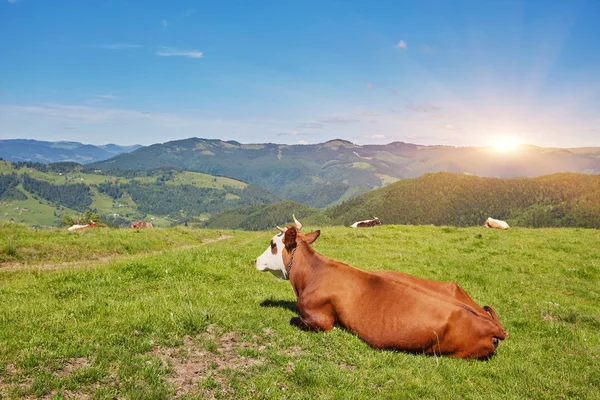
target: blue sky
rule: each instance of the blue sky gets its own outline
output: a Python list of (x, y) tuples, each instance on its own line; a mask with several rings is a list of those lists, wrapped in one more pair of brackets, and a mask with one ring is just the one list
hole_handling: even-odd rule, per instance
[(317, 143), (340, 137), (358, 144), (378, 144), (401, 141), (423, 144), (484, 145), (510, 138), (519, 142), (556, 147), (600, 146), (600, 1), (553, 0), (535, 1), (283, 1), (154, 1), (0, 0), (0, 139), (25, 138), (54, 141), (65, 140), (96, 144), (150, 144), (191, 137), (217, 138), (245, 143)]

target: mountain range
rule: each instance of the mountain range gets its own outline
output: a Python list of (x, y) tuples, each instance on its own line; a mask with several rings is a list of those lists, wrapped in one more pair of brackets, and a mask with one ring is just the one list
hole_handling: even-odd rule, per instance
[(105, 160), (123, 153), (127, 153), (140, 148), (140, 145), (126, 146), (121, 146), (114, 144), (110, 144), (98, 146), (76, 142), (68, 142), (64, 141), (56, 142), (41, 141), (25, 139), (8, 139), (6, 140), (0, 140), (0, 158), (13, 162), (33, 162), (50, 163), (70, 161), (77, 162), (82, 164)]
[(594, 174), (600, 173), (600, 147), (563, 149), (522, 145), (510, 152), (501, 152), (491, 147), (426, 146), (400, 142), (395, 142), (384, 145), (357, 145), (344, 140), (334, 140), (314, 145), (250, 144), (214, 139), (191, 138), (141, 148), (103, 161), (91, 163), (90, 167), (105, 170), (144, 170), (169, 167), (227, 177), (260, 185), (282, 198), (317, 207), (325, 207), (335, 205), (361, 194), (387, 185), (402, 179), (418, 177), (426, 173), (449, 172), (496, 178), (533, 177), (563, 172)]

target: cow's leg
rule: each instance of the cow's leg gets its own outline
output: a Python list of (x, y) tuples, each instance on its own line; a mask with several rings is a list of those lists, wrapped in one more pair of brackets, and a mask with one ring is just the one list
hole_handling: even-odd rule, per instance
[(290, 324), (304, 330), (311, 331), (320, 331), (318, 330), (328, 331), (332, 330), (334, 326), (334, 318), (324, 315), (311, 315), (306, 318), (301, 316), (295, 317), (290, 320)]
[(324, 301), (312, 301), (309, 303), (304, 302), (299, 299), (297, 302), (297, 308), (300, 315), (291, 319), (290, 324), (298, 327), (304, 330), (310, 330), (315, 331), (319, 330), (328, 331), (333, 330), (335, 319), (332, 307)]

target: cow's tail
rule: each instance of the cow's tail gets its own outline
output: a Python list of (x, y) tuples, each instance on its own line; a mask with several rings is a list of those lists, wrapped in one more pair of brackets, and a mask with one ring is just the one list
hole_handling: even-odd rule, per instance
[(499, 320), (496, 313), (495, 312), (491, 307), (486, 305), (487, 306), (483, 306), (484, 311), (486, 311), (491, 317), (494, 321), (499, 322)]
[(490, 316), (492, 319), (496, 324), (498, 328), (497, 332), (494, 336), (503, 341), (506, 337), (506, 333), (502, 327), (496, 313), (495, 312), (491, 307), (486, 305), (483, 308)]

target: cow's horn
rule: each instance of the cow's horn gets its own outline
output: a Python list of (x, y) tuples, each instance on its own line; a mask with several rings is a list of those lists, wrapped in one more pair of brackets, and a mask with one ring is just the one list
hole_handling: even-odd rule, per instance
[(298, 230), (301, 230), (302, 226), (302, 224), (296, 219), (295, 214), (293, 214), (293, 218), (295, 223)]
[(278, 226), (276, 226), (277, 229), (283, 233), (285, 233), (287, 230), (287, 228), (282, 228)]

